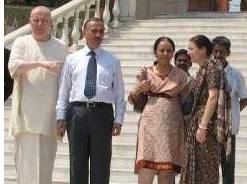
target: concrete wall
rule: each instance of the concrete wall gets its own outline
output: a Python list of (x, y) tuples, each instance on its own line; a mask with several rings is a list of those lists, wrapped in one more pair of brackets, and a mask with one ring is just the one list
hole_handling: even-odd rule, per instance
[(169, 13), (177, 13), (186, 12), (187, 10), (187, 6), (188, 0), (136, 0), (136, 19), (145, 19), (154, 18), (156, 14)]
[(135, 19), (136, 13), (136, 0), (119, 0), (120, 14), (120, 19)]

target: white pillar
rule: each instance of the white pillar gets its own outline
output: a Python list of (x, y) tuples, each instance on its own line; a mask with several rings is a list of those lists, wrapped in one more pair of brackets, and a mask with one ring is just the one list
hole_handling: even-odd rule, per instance
[(136, 0), (129, 0), (129, 17), (135, 17), (136, 15)]
[(55, 37), (56, 37), (57, 27), (57, 20), (55, 19), (53, 20), (52, 21), (52, 27), (51, 34)]
[(95, 16), (96, 18), (100, 18), (100, 0), (95, 0)]
[(73, 29), (71, 34), (73, 41), (73, 45), (77, 50), (78, 46), (78, 42), (80, 37), (79, 26), (79, 11), (77, 8), (75, 11), (75, 16), (74, 14), (75, 19), (74, 20), (74, 24)]
[(110, 18), (109, 4), (109, 0), (105, 0), (105, 7), (103, 15), (104, 24), (105, 28), (105, 32), (108, 32), (108, 28), (110, 28), (108, 26)]
[(67, 46), (69, 42), (68, 35), (68, 19), (69, 19), (68, 15), (64, 15), (64, 20), (63, 31), (61, 39)]
[[(89, 20), (89, 16), (90, 12), (89, 7), (90, 9), (90, 3), (86, 3), (85, 6), (85, 16), (84, 21), (82, 27), (82, 31), (84, 28), (84, 26), (87, 20)], [(82, 44), (85, 45), (86, 41), (84, 37), (82, 39)]]
[(113, 20), (111, 26), (114, 28), (118, 28), (119, 27), (119, 23), (118, 18), (120, 12), (119, 5), (119, 1), (117, 0), (115, 0), (112, 12), (113, 14)]

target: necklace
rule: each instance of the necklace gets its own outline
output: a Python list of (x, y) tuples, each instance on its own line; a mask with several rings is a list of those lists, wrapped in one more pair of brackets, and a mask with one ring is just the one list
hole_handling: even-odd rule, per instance
[(155, 73), (162, 78), (164, 78), (168, 76), (172, 69), (172, 65), (169, 65), (168, 68), (163, 71), (161, 71), (163, 70), (159, 68), (158, 65), (155, 65)]

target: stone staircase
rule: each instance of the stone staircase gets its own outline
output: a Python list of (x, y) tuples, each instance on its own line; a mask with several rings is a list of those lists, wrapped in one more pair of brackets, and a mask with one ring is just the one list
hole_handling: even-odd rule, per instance
[[(176, 45), (176, 49), (183, 48), (187, 48), (187, 43), (189, 38), (197, 34), (204, 34), (212, 38), (219, 35), (224, 35), (230, 38), (232, 42), (232, 53), (229, 59), (232, 65), (239, 69), (243, 74), (247, 82), (247, 66), (246, 62), (247, 54), (247, 20), (246, 15), (235, 18), (222, 17), (218, 20), (217, 13), (215, 16), (205, 17), (199, 19), (198, 14), (194, 20), (192, 16), (177, 19), (164, 16), (160, 17), (160, 19), (140, 21), (129, 21), (123, 22), (120, 29), (111, 30), (105, 37), (103, 44), (104, 48), (110, 51), (120, 58), (125, 82), (125, 92), (126, 100), (129, 91), (133, 86), (135, 82), (135, 76), (141, 66), (152, 64), (154, 58), (152, 52), (154, 41), (160, 36), (168, 36), (174, 40)], [(113, 138), (113, 151), (111, 171), (111, 184), (137, 184), (137, 176), (133, 174), (136, 145), (137, 122), (140, 116), (132, 111), (132, 106), (128, 104), (121, 136)], [(239, 134), (237, 138), (236, 167), (236, 184), (247, 184), (247, 108), (241, 114), (241, 125)], [(15, 167), (13, 159), (14, 143), (12, 138), (7, 135), (11, 106), (11, 99), (4, 104), (5, 125), (4, 148), (4, 178), (6, 184), (16, 184), (16, 178)], [(69, 184), (69, 166), (68, 143), (66, 136), (61, 143), (59, 143), (53, 175), (53, 184)], [(197, 66), (193, 66), (191, 70), (191, 74), (195, 74)], [(179, 176), (176, 176), (176, 184), (179, 180)], [(82, 42), (78, 44), (82, 45)]]

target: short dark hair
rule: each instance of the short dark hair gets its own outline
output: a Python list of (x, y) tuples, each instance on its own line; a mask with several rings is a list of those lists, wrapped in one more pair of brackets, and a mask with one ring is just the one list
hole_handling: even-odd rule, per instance
[(85, 28), (87, 27), (88, 23), (93, 22), (102, 23), (103, 27), (104, 25), (104, 20), (102, 18), (93, 17), (89, 19), (88, 19), (83, 26), (83, 29), (87, 29)]
[(215, 37), (212, 41), (213, 48), (215, 45), (220, 45), (225, 47), (227, 50), (228, 51), (230, 51), (231, 46), (231, 42), (227, 37), (223, 36), (219, 36)]
[(207, 56), (210, 56), (211, 55), (213, 50), (213, 46), (209, 38), (204, 35), (197, 35), (193, 37), (188, 41), (195, 43), (198, 48), (201, 49), (204, 47), (206, 48)]
[(158, 46), (160, 43), (160, 42), (164, 41), (168, 41), (172, 46), (174, 52), (175, 50), (175, 46), (174, 42), (171, 38), (167, 37), (160, 37), (155, 41), (154, 45), (153, 52), (156, 53)]
[(177, 58), (177, 57), (182, 54), (187, 55), (190, 59), (190, 57), (187, 53), (189, 52), (185, 49), (180, 49), (175, 53), (174, 58), (175, 62)]

